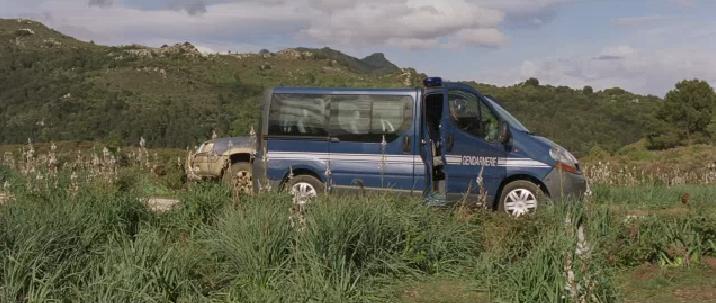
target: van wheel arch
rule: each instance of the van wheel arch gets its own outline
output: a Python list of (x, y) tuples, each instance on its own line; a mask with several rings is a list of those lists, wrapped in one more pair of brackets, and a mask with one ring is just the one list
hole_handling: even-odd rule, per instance
[(538, 186), (547, 197), (550, 197), (550, 194), (547, 189), (546, 185), (537, 178), (531, 175), (525, 174), (515, 174), (517, 175), (512, 175), (504, 179), (501, 183), (498, 189), (492, 202), (491, 209), (496, 210), (498, 209), (502, 192), (505, 186), (510, 183), (516, 181), (527, 181), (533, 183)]
[[(325, 181), (316, 173), (310, 169), (304, 168), (294, 168), (292, 172), (294, 178), (300, 176), (309, 176), (314, 178), (324, 186), (325, 186)], [(280, 187), (285, 189), (287, 184), (288, 184), (292, 181), (288, 179), (291, 173), (291, 171), (288, 171), (284, 176), (280, 185)]]
[(281, 183), (286, 183), (288, 180), (290, 174), (293, 173), (294, 176), (305, 175), (309, 175), (315, 178), (321, 182), (321, 183), (325, 183), (325, 181), (321, 178), (319, 174), (315, 173), (313, 170), (306, 168), (293, 168), (292, 173), (291, 171), (287, 171), (283, 178), (284, 181)]

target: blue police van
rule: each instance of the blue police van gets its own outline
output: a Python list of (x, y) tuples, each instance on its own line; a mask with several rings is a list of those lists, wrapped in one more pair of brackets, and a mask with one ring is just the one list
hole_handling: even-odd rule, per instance
[(270, 91), (263, 107), (253, 171), (255, 189), (267, 188), (282, 189), (306, 196), (316, 196), (328, 191), (354, 190), (402, 192), (421, 195), (429, 199), (448, 202), (462, 200), (478, 203), (518, 216), (533, 212), (547, 199), (580, 198), (586, 189), (586, 183), (576, 159), (564, 148), (545, 138), (532, 133), (491, 97), (482, 94), (471, 86), (459, 83), (444, 83), (438, 77), (428, 77), (421, 88), (388, 89), (313, 88), (277, 87)]

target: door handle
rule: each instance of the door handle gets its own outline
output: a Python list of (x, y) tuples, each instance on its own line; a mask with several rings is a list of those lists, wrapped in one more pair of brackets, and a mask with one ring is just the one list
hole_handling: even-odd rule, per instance
[(340, 139), (336, 137), (330, 137), (329, 140), (330, 143), (339, 143), (340, 141)]
[(449, 134), (447, 138), (447, 150), (449, 153), (452, 149), (454, 145), (454, 138), (453, 134)]

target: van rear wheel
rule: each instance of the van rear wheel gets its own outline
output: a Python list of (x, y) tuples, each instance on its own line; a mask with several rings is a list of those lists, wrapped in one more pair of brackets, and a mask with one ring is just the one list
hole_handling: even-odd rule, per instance
[(547, 200), (546, 194), (542, 191), (538, 185), (529, 181), (520, 180), (511, 182), (504, 186), (500, 198), (498, 207), (500, 211), (503, 211), (514, 217), (519, 217), (535, 213), (537, 210), (539, 205)]
[(293, 196), (300, 201), (307, 201), (314, 198), (323, 193), (324, 189), (324, 184), (319, 180), (315, 177), (310, 175), (297, 175), (288, 180), (285, 186), (285, 190), (289, 192)]

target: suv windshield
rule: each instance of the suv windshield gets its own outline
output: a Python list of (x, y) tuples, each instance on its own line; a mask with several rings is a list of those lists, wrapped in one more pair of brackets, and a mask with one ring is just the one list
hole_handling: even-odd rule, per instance
[(502, 119), (508, 122), (510, 125), (518, 130), (526, 132), (530, 132), (521, 122), (511, 115), (508, 111), (501, 107), (498, 103), (491, 99), (487, 97), (485, 98)]

